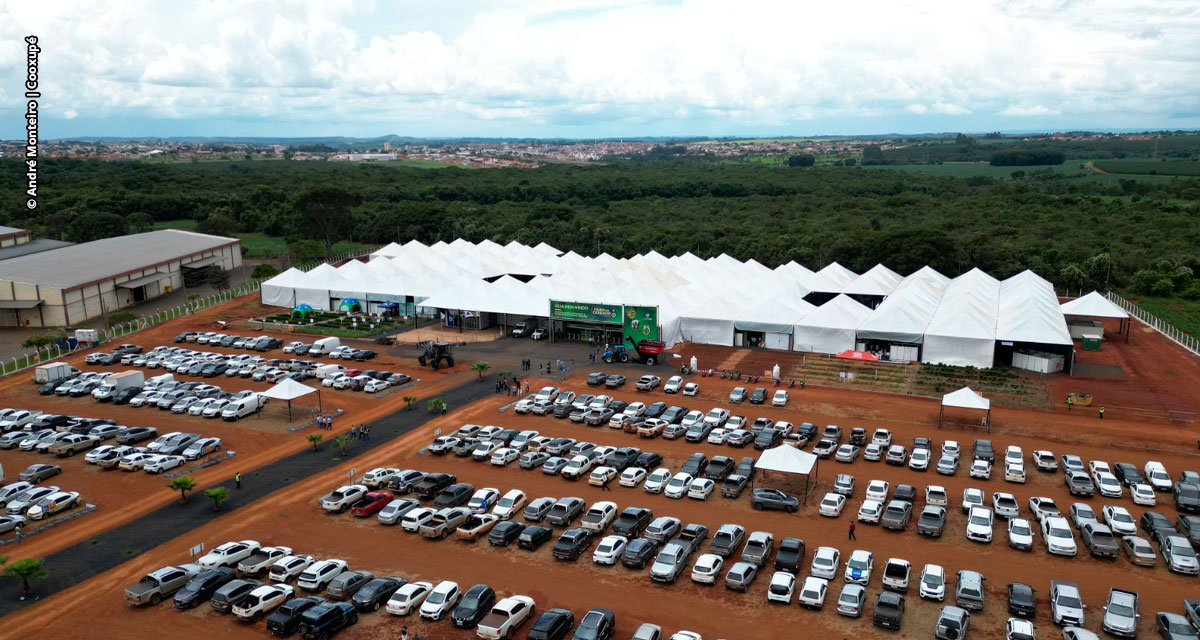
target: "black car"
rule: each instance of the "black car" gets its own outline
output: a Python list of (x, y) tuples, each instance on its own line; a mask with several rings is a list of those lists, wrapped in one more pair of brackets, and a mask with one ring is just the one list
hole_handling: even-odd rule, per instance
[(782, 440), (782, 433), (775, 429), (770, 428), (761, 430), (755, 437), (753, 443), (754, 449), (763, 450), (774, 447), (779, 445)]
[(803, 560), (805, 553), (805, 543), (803, 539), (792, 537), (785, 537), (780, 543), (775, 557), (774, 568), (777, 571), (785, 571), (794, 574), (798, 574), (802, 565)]
[(552, 414), (556, 419), (565, 419), (569, 417), (572, 412), (580, 410), (570, 404), (559, 404), (554, 406)]
[(447, 487), (441, 491), (433, 501), (433, 507), (440, 509), (459, 506), (466, 504), (470, 499), (474, 491), (474, 487), (469, 483), (457, 483)]
[(628, 406), (628, 402), (623, 401), (619, 400), (614, 400), (609, 403), (608, 408), (615, 413), (621, 413)]
[(536, 550), (550, 539), (552, 535), (552, 529), (548, 527), (537, 525), (525, 527), (518, 538), (518, 546), (522, 549), (532, 551)]
[(190, 336), (196, 336), (195, 332), (184, 332), (176, 335), (173, 339), (173, 343), (182, 343), (187, 341)]
[(652, 510), (642, 507), (629, 507), (624, 509), (611, 525), (611, 530), (614, 535), (621, 535), (631, 539), (637, 537), (648, 525), (652, 518)]
[(518, 539), (520, 535), (524, 530), (525, 526), (515, 522), (509, 521), (504, 521), (496, 524), (488, 533), (488, 541), (492, 546), (505, 547)]
[(603, 465), (613, 467), (619, 472), (623, 471), (634, 464), (641, 451), (635, 447), (623, 447), (607, 455)]
[(796, 497), (771, 488), (757, 488), (752, 491), (751, 500), (752, 507), (756, 510), (781, 510), (789, 513), (793, 513), (799, 509), (799, 501)]
[(1036, 606), (1035, 591), (1033, 587), (1024, 583), (1016, 582), (1012, 582), (1007, 585), (1007, 590), (1008, 612), (1014, 615), (1031, 619), (1036, 616)]
[(730, 458), (726, 456), (714, 456), (709, 462), (704, 472), (704, 477), (717, 481), (723, 481), (733, 470), (735, 466), (735, 462)]
[(1169, 518), (1160, 512), (1154, 511), (1148, 511), (1143, 513), (1139, 521), (1140, 528), (1148, 534), (1153, 539), (1160, 541), (1163, 537), (1171, 535), (1178, 535), (1178, 532)]
[(447, 487), (456, 482), (456, 478), (453, 474), (439, 473), (431, 473), (426, 475), (416, 485), (413, 490), (419, 497), (427, 499), (436, 495)]
[(915, 501), (917, 491), (914, 486), (905, 484), (899, 484), (894, 488), (893, 498), (897, 500), (902, 500), (911, 503)]
[(126, 404), (135, 396), (142, 392), (142, 387), (134, 386), (119, 390), (111, 396), (111, 401), (117, 405)]
[(372, 350), (364, 349), (355, 351), (352, 359), (359, 362), (376, 358), (378, 354)]
[(985, 460), (989, 462), (994, 462), (995, 455), (991, 440), (981, 439), (976, 439), (973, 444), (973, 458), (979, 460)]
[(407, 584), (407, 580), (394, 576), (389, 577), (373, 578), (355, 592), (351, 599), (352, 604), (360, 611), (376, 611), (387, 602), (397, 590)]
[(572, 561), (577, 559), (590, 547), (593, 535), (592, 531), (580, 528), (574, 528), (564, 532), (553, 546), (552, 554), (557, 560)]
[(622, 555), (621, 561), (624, 566), (635, 569), (643, 569), (655, 556), (658, 550), (658, 543), (651, 539), (642, 537), (634, 539), (628, 543)]
[(531, 626), (526, 636), (527, 640), (563, 640), (571, 630), (574, 625), (574, 616), (572, 612), (566, 609), (552, 608), (541, 614)]
[(734, 473), (745, 477), (751, 480), (753, 480), (755, 469), (754, 465), (756, 460), (752, 457), (747, 456), (740, 459)]
[(586, 613), (574, 633), (573, 640), (609, 640), (614, 633), (615, 621), (615, 614), (611, 610), (600, 608), (595, 608)]
[(277, 636), (288, 636), (296, 632), (304, 612), (313, 607), (327, 601), (317, 596), (305, 596), (288, 600), (275, 609), (266, 619), (266, 626), (268, 631)]
[(326, 602), (310, 608), (302, 614), (299, 629), (302, 636), (307, 639), (329, 638), (340, 629), (356, 624), (358, 619), (357, 611), (349, 603), (339, 602)]
[(1145, 483), (1144, 477), (1134, 464), (1119, 462), (1113, 465), (1113, 473), (1124, 486), (1130, 487), (1136, 484), (1140, 484)]
[(679, 424), (690, 410), (686, 407), (677, 405), (672, 405), (659, 417), (670, 424)]
[(1182, 482), (1176, 482), (1174, 489), (1174, 499), (1176, 506), (1179, 511), (1190, 513), (1200, 513), (1200, 488), (1194, 485)]
[(694, 477), (701, 475), (706, 468), (708, 463), (708, 458), (702, 453), (697, 452), (692, 454), (687, 460), (680, 471)]
[(1178, 525), (1179, 534), (1188, 539), (1191, 545), (1200, 547), (1200, 517), (1196, 516), (1179, 514), (1176, 521)]
[(880, 627), (899, 630), (901, 626), (904, 609), (904, 597), (900, 594), (888, 591), (879, 593), (873, 616), (873, 623)]
[(56, 388), (67, 381), (65, 380), (57, 380), (59, 381), (48, 382), (38, 387), (38, 391), (39, 395), (53, 395)]
[(658, 418), (664, 414), (668, 407), (668, 405), (664, 402), (658, 401), (660, 402), (655, 402), (646, 407), (643, 415), (647, 418)]
[(652, 452), (642, 452), (633, 463), (633, 466), (645, 469), (649, 471), (662, 465), (663, 458), (660, 454)]
[(587, 386), (603, 386), (608, 378), (608, 374), (601, 372), (593, 372), (588, 374), (586, 380)]
[(454, 626), (462, 628), (474, 628), (479, 620), (488, 613), (496, 601), (496, 593), (490, 586), (483, 584), (476, 584), (465, 592), (459, 603), (451, 613), (450, 617)]
[(226, 613), (246, 597), (256, 588), (263, 585), (258, 580), (236, 579), (225, 583), (214, 592), (210, 599), (210, 606), (213, 610)]
[(865, 429), (860, 427), (851, 428), (849, 443), (852, 445), (861, 446), (866, 446), (866, 440), (867, 434)]
[(176, 608), (183, 610), (194, 608), (206, 600), (210, 600), (217, 590), (236, 577), (234, 568), (228, 567), (218, 567), (213, 569), (206, 570), (193, 577), (185, 586), (175, 593), (173, 603)]

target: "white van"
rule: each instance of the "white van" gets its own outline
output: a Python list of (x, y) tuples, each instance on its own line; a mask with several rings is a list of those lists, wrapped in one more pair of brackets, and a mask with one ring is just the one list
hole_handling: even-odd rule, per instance
[(341, 346), (340, 339), (336, 337), (329, 337), (316, 340), (306, 355), (313, 356), (319, 356), (327, 354), (334, 349)]
[(1162, 463), (1157, 461), (1148, 461), (1144, 466), (1144, 474), (1146, 479), (1156, 491), (1167, 492), (1172, 490), (1173, 485), (1170, 477)]
[(328, 364), (326, 365), (320, 365), (313, 370), (314, 377), (321, 379), (341, 373), (346, 372), (346, 367), (339, 364)]
[(241, 418), (261, 410), (262, 406), (266, 404), (267, 398), (259, 394), (252, 394), (252, 395), (239, 399), (231, 401), (222, 411), (221, 416), (225, 421), (235, 421)]
[(143, 389), (146, 390), (157, 390), (166, 383), (176, 381), (172, 373), (167, 373), (152, 377), (146, 380)]

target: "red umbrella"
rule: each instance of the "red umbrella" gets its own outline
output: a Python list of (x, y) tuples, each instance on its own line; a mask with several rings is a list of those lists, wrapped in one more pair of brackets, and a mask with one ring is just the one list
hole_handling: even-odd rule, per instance
[(846, 350), (836, 354), (835, 358), (842, 359), (872, 362), (877, 362), (880, 358), (868, 352), (853, 350)]

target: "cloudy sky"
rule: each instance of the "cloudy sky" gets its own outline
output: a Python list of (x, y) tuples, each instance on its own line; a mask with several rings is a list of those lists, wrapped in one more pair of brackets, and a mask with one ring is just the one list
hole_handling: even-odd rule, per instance
[(292, 136), (347, 135), (605, 137), (661, 135), (798, 135), (902, 132), (1200, 127), (1200, 3), (1195, 0), (781, 0), (433, 0), (276, 2), (127, 0), (34, 2), (6, 0), (0, 7), (0, 137), (19, 138), (23, 132), (24, 35), (35, 34), (41, 39), (42, 136)]

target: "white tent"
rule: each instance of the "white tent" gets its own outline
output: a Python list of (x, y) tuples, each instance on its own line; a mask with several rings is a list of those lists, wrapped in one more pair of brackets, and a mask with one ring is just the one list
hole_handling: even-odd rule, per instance
[(801, 475), (805, 477), (804, 498), (805, 504), (811, 487), (815, 487), (815, 478), (818, 459), (816, 455), (803, 451), (798, 448), (788, 445), (780, 445), (763, 452), (755, 463), (755, 468), (761, 471), (770, 471), (794, 475)]
[(883, 265), (879, 264), (855, 278), (844, 286), (841, 291), (843, 294), (873, 296), (887, 296), (902, 282), (903, 277)]
[(943, 397), (939, 413), (939, 426), (941, 425), (946, 407), (985, 411), (986, 413), (984, 420), (990, 434), (990, 400), (977, 393), (968, 386), (946, 394)]
[(926, 363), (931, 363), (989, 368), (993, 365), (995, 346), (996, 320), (999, 301), (1000, 282), (978, 269), (973, 269), (950, 282), (938, 307), (926, 329), (921, 359)]
[(997, 318), (996, 340), (1017, 343), (1026, 343), (1069, 346), (1073, 344), (1062, 309), (1051, 284), (1031, 271), (1027, 270), (1002, 281), (1000, 289), (1000, 300)]
[(793, 349), (797, 351), (808, 351), (820, 353), (837, 353), (844, 350), (855, 348), (855, 339), (857, 327), (872, 313), (870, 309), (845, 295), (839, 295), (798, 320), (793, 329)]
[(320, 401), (320, 390), (300, 383), (290, 378), (285, 378), (266, 391), (259, 394), (271, 398), (286, 401), (288, 405), (288, 419), (291, 420), (291, 401), (312, 393), (317, 393), (319, 403)]
[(1096, 291), (1093, 291), (1085, 295), (1060, 305), (1060, 309), (1064, 315), (1124, 319), (1129, 318), (1129, 314)]
[(764, 347), (771, 349), (790, 349), (790, 338), (794, 328), (794, 323), (817, 308), (803, 300), (801, 296), (795, 296), (790, 299), (785, 295), (765, 297), (760, 303), (739, 313), (739, 320), (735, 321), (734, 327), (736, 331), (764, 332)]
[(846, 286), (859, 276), (835, 261), (802, 281), (803, 285), (812, 292), (825, 293), (839, 293)]
[[(857, 337), (858, 341), (869, 340), (911, 344), (921, 344), (928, 324), (941, 300), (946, 285), (935, 280), (910, 276), (888, 296), (858, 328)], [(906, 359), (915, 359), (915, 353)]]
[(292, 307), (296, 306), (295, 287), (302, 282), (305, 274), (297, 268), (291, 268), (263, 282), (260, 288), (260, 293), (262, 304), (271, 306)]

